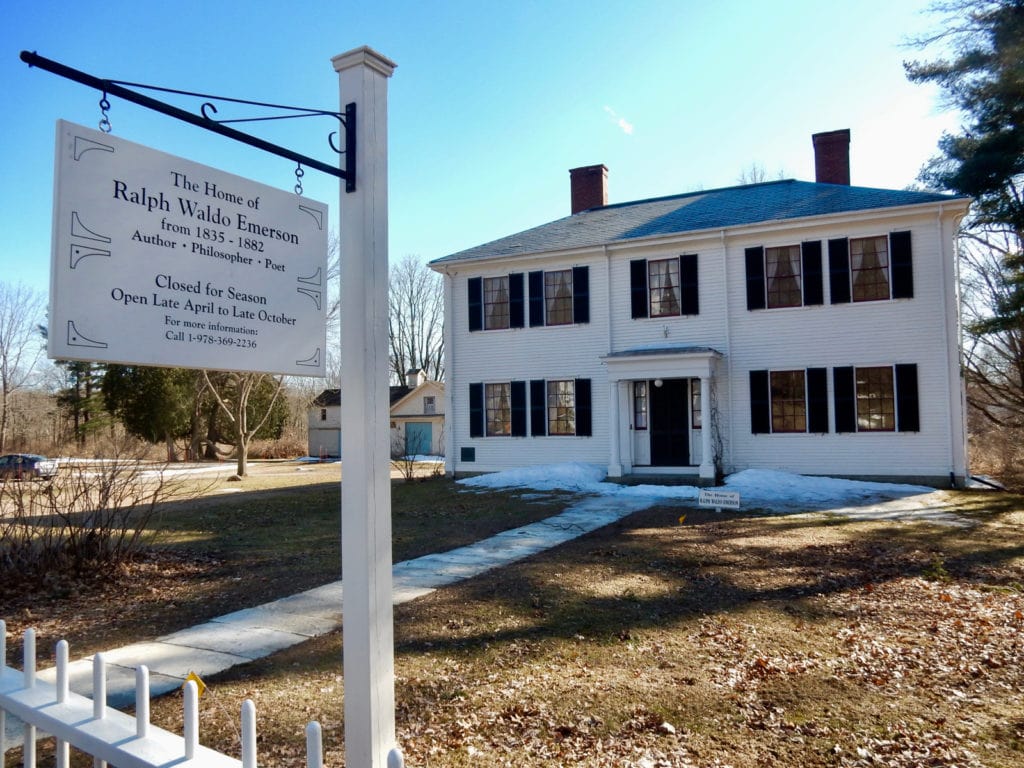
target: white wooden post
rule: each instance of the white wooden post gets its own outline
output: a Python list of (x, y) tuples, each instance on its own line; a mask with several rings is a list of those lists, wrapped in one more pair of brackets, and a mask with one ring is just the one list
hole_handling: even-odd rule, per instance
[(344, 701), (346, 765), (352, 768), (394, 768), (403, 764), (395, 737), (389, 417), (388, 300), (387, 90), (386, 86), (396, 65), (366, 46), (331, 59), (339, 77), (340, 106), (356, 103), (356, 191), (340, 193), (341, 339), (341, 422), (344, 445), (342, 495), (342, 530), (344, 674)]

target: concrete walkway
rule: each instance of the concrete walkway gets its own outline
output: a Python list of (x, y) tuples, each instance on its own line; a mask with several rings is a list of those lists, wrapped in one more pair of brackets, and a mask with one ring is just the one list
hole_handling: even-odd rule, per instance
[[(180, 688), (191, 671), (203, 678), (272, 654), (342, 627), (343, 588), (341, 580), (262, 605), (221, 616), (200, 625), (148, 641), (102, 652), (107, 664), (107, 704), (120, 710), (135, 703), (135, 667), (145, 664), (149, 670), (152, 697)], [(398, 563), (393, 568), (393, 592), (395, 605), (410, 601), (442, 587), (509, 564), (581, 536), (656, 503), (653, 499), (596, 497), (583, 499), (559, 515), (498, 534), (475, 544)], [(72, 692), (92, 697), (92, 656), (69, 664), (69, 681)], [(8, 717), (7, 742), (11, 747), (21, 743), (21, 724)], [(39, 679), (54, 683), (55, 668), (39, 671)], [(21, 667), (21, 660), (9, 659), (9, 665)]]

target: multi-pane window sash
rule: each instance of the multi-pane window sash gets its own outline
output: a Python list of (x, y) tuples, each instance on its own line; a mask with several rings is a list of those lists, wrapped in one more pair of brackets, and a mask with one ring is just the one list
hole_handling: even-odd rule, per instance
[(634, 390), (634, 429), (639, 430), (646, 430), (648, 426), (648, 385), (647, 381), (638, 381), (633, 384)]
[(767, 285), (767, 308), (793, 307), (802, 305), (801, 272), (801, 251), (798, 245), (765, 248), (766, 281)]
[(544, 272), (545, 320), (546, 325), (573, 324), (573, 272), (570, 268), (565, 270)]
[(793, 370), (791, 371), (771, 371), (770, 376), (772, 433), (792, 432), (807, 432), (805, 370)]
[(648, 263), (648, 278), (650, 297), (650, 313), (651, 317), (675, 316), (680, 314), (680, 288), (679, 259), (671, 259), (653, 260)]
[(483, 279), (484, 328), (488, 330), (509, 328), (509, 279), (507, 275), (485, 278)]
[(893, 368), (889, 366), (855, 368), (857, 431), (896, 431), (896, 412)]
[(486, 434), (490, 436), (511, 435), (511, 398), (510, 383), (504, 382), (485, 385), (485, 400)]
[(884, 300), (890, 297), (888, 238), (884, 236), (862, 238), (851, 238), (849, 242), (852, 285), (852, 298), (853, 302)]
[(560, 381), (547, 381), (548, 435), (576, 435), (575, 402), (574, 380), (562, 380)]

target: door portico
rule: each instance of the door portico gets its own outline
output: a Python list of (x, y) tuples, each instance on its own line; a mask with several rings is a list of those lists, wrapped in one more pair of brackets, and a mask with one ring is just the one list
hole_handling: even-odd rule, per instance
[(705, 347), (661, 347), (615, 352), (601, 359), (607, 365), (609, 384), (610, 450), (608, 476), (614, 477), (643, 472), (648, 466), (662, 473), (695, 474), (702, 480), (714, 480), (717, 468), (713, 451), (711, 405), (712, 382), (721, 352)]

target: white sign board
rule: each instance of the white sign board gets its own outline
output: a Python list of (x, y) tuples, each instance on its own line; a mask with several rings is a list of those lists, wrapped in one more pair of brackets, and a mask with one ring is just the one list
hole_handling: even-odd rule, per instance
[(740, 492), (717, 490), (719, 489), (700, 489), (698, 499), (698, 505), (701, 507), (713, 507), (717, 509), (725, 508), (738, 510), (740, 507)]
[(326, 312), (327, 205), (70, 123), (58, 120), (48, 352), (51, 358), (148, 365), (325, 376)]

